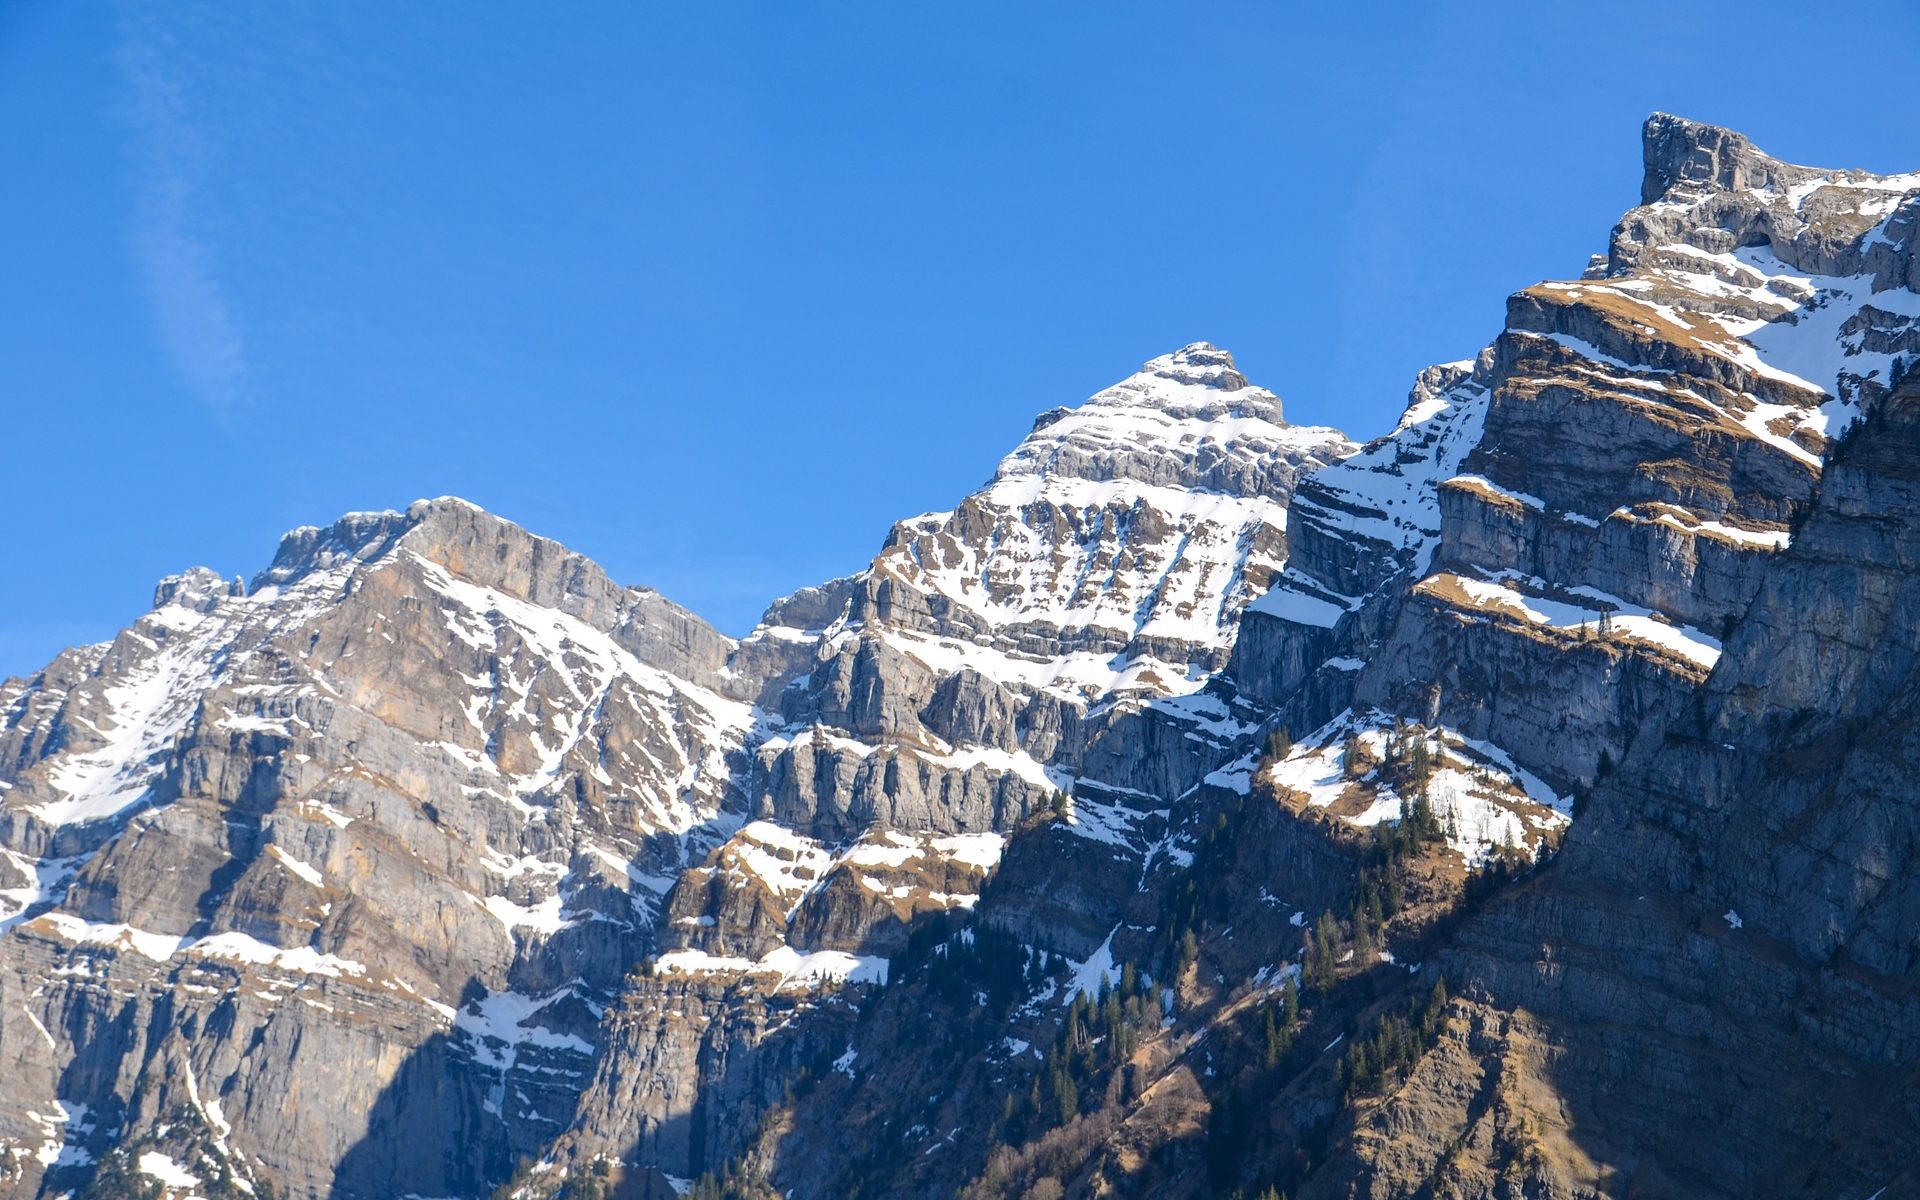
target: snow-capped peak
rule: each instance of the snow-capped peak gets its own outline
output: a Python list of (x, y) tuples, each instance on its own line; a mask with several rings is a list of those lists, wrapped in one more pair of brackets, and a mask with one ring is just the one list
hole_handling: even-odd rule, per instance
[(1148, 360), (1135, 374), (1090, 398), (1082, 408), (1152, 409), (1172, 416), (1217, 419), (1223, 417), (1259, 419), (1277, 426), (1284, 424), (1280, 397), (1265, 388), (1254, 387), (1238, 369), (1232, 354), (1202, 340)]
[[(1203, 341), (1147, 361), (1138, 372), (1094, 395), (1079, 407), (1056, 409), (1041, 418), (1027, 438), (999, 464), (990, 490), (993, 501), (1016, 506), (1036, 500), (1050, 479), (1120, 481), (1244, 496), (1273, 495), (1287, 486), (1305, 457), (1338, 458), (1352, 447), (1336, 430), (1285, 425), (1280, 398), (1269, 390), (1250, 385), (1227, 352)], [(1271, 478), (1276, 471), (1285, 475), (1285, 486)]]
[[(1144, 364), (1141, 372), (1182, 383), (1205, 386), (1229, 392), (1249, 387), (1247, 379), (1238, 371), (1232, 354), (1205, 341), (1197, 341), (1169, 354), (1159, 356)], [(1278, 421), (1280, 414), (1276, 403), (1271, 419)]]

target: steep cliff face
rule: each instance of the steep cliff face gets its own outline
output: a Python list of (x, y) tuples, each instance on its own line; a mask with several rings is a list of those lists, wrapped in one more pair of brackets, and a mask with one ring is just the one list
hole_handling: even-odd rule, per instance
[[(1908, 635), (1895, 629), (1911, 577), (1913, 390), (1898, 383), (1918, 354), (1913, 246), (1920, 176), (1883, 178), (1781, 165), (1729, 132), (1656, 116), (1646, 127), (1647, 190), (1585, 280), (1528, 289), (1510, 302), (1508, 329), (1429, 421), (1484, 404), (1479, 435), (1395, 546), (1345, 485), (1378, 451), (1316, 477), (1297, 498), (1289, 577), (1329, 592), (1352, 560), (1420, 577), (1395, 604), (1374, 594), (1313, 626), (1306, 600), (1276, 589), (1267, 633), (1250, 617), (1240, 643), (1243, 666), (1303, 673), (1281, 655), (1314, 639), (1358, 658), (1356, 699), (1447, 719), (1496, 741), (1557, 786), (1591, 791), (1556, 860), (1463, 925), (1437, 963), (1467, 995), (1405, 1086), (1359, 1103), (1332, 1128), (1338, 1151), (1300, 1195), (1900, 1195), (1914, 1192), (1915, 955), (1904, 879), (1912, 849), (1911, 780), (1902, 777)], [(1292, 708), (1327, 704), (1309, 676)]]
[[(1602, 756), (1617, 762), (1646, 711), (1697, 686), (1810, 503), (1829, 442), (1885, 394), (1898, 366), (1920, 354), (1920, 299), (1911, 282), (1916, 175), (1886, 178), (1781, 165), (1730, 132), (1658, 115), (1646, 126), (1647, 199), (1615, 228), (1609, 252), (1579, 282), (1538, 284), (1510, 298), (1506, 330), (1478, 359), (1427, 371), (1395, 433), (1304, 483), (1292, 506), (1292, 557), (1277, 585), (1250, 608), (1230, 673), (1245, 695), (1280, 704), (1297, 724), (1311, 728), (1354, 703), (1447, 723), (1499, 744), (1564, 790), (1591, 784)], [(1603, 614), (1611, 637), (1593, 645)]]
[[(1730, 639), (1720, 664), (1699, 692), (1649, 719), (1619, 771), (1598, 787), (1554, 864), (1465, 926), (1441, 963), (1466, 992), (1453, 1038), (1399, 1093), (1355, 1120), (1353, 1161), (1306, 1195), (1409, 1195), (1436, 1177), (1465, 1195), (1519, 1188), (1538, 1195), (1908, 1195), (1919, 1187), (1920, 977), (1914, 918), (1913, 639), (1920, 393), (1907, 386), (1879, 405), (1832, 459), (1817, 500)], [(1476, 1110), (1468, 1098), (1485, 1091), (1500, 1099)]]
[(1920, 1025), (1910, 741), (1920, 397), (1903, 378), (1920, 353), (1920, 180), (1780, 164), (1732, 132), (1657, 115), (1644, 130), (1644, 193), (1582, 278), (1515, 293), (1502, 331), (1476, 358), (1424, 371), (1396, 430), (1366, 445), (1283, 422), (1280, 403), (1204, 342), (1158, 358), (1077, 408), (1053, 410), (955, 509), (899, 522), (867, 570), (784, 598), (740, 641), (563, 548), (453, 499), (293, 532), (250, 585), (197, 570), (161, 582), (153, 610), (110, 643), (71, 650), (0, 698), (0, 1193), (393, 1196), (677, 1195), (701, 1177), (735, 1195), (1407, 1196), (1870, 1195), (1912, 1189)]

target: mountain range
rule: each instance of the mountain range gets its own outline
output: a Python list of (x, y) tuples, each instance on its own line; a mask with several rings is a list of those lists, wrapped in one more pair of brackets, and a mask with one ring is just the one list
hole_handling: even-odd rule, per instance
[(45, 1197), (1096, 1197), (1491, 1198), (1920, 1196), (1920, 417), (1920, 178), (1787, 165), (1732, 131), (1657, 113), (1643, 128), (1643, 191), (1578, 278), (1515, 292), (1499, 335), (1475, 357), (1422, 371), (1396, 428), (1371, 442), (1285, 422), (1281, 401), (1206, 342), (1165, 354), (1076, 407), (1053, 409), (954, 509), (899, 521), (865, 570), (779, 599), (741, 640), (554, 542), (452, 497), (294, 530), (251, 581), (197, 568), (159, 581), (151, 610), (118, 634), (0, 685), (0, 1194)]

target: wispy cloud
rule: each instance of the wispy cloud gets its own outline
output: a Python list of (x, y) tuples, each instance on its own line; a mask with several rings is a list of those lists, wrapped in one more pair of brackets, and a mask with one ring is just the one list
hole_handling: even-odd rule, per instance
[(130, 5), (122, 11), (117, 59), (125, 94), (124, 112), (134, 173), (134, 202), (129, 231), (130, 244), (162, 353), (186, 390), (220, 416), (229, 416), (244, 399), (248, 374), (245, 336), (219, 272), (215, 248), (198, 221), (198, 194), (210, 151), (209, 139), (192, 107), (188, 63), (183, 61), (181, 31), (166, 22), (171, 9)]

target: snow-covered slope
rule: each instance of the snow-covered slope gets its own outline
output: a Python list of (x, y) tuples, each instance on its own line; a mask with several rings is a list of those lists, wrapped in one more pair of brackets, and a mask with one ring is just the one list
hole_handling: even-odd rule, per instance
[[(1192, 691), (1230, 650), (1240, 608), (1261, 591), (1285, 559), (1287, 501), (1299, 476), (1354, 449), (1337, 430), (1284, 425), (1278, 396), (1248, 384), (1229, 355), (1203, 342), (1147, 362), (1140, 371), (1075, 408), (1052, 410), (999, 466), (989, 484), (953, 509), (898, 524), (838, 627), (880, 626), (890, 642), (942, 669), (970, 668), (1016, 688), (1044, 689), (1084, 702), (1123, 688), (1161, 694)], [(910, 605), (897, 595), (901, 587), (919, 594)], [(755, 636), (782, 636), (787, 631), (767, 628)]]

